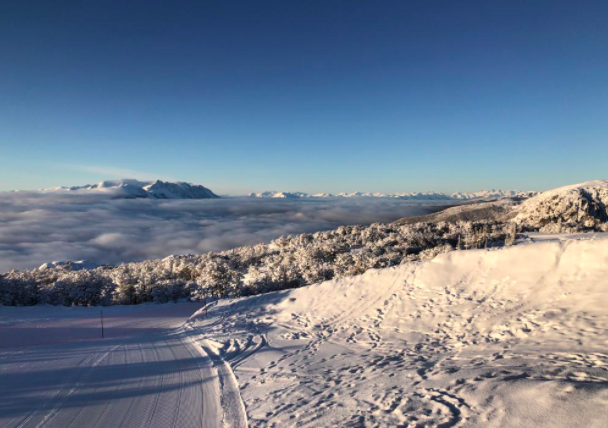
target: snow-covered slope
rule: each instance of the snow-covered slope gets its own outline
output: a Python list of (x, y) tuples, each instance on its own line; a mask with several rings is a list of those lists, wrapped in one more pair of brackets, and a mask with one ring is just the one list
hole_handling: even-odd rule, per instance
[(536, 195), (538, 192), (528, 191), (524, 192), (509, 190), (510, 191), (494, 190), (484, 190), (470, 193), (464, 192), (449, 194), (438, 192), (420, 192), (398, 193), (391, 194), (363, 192), (339, 193), (335, 195), (327, 193), (310, 194), (301, 192), (288, 192), (268, 191), (256, 193), (250, 193), (249, 197), (266, 198), (284, 198), (288, 199), (307, 198), (329, 198), (336, 197), (343, 198), (364, 197), (387, 198), (395, 198), (409, 200), (465, 200), (494, 199), (508, 197), (516, 197), (527, 198)]
[(517, 215), (514, 220), (524, 228), (531, 229), (538, 229), (542, 232), (572, 232), (588, 230), (601, 230), (608, 231), (608, 180), (596, 180), (583, 183), (567, 186), (545, 192), (522, 203), (517, 211)]
[[(33, 427), (58, 428), (225, 428), (247, 428), (237, 388), (231, 386), (231, 378), (205, 354), (200, 352), (178, 329), (202, 304), (184, 302), (179, 304), (127, 306), (107, 308), (91, 307), (0, 307), (0, 428), (29, 428)], [(104, 337), (100, 335), (100, 309), (103, 309)]]
[(476, 201), (455, 206), (430, 214), (422, 216), (407, 217), (397, 220), (394, 224), (401, 225), (412, 224), (420, 222), (438, 223), (441, 222), (455, 223), (462, 222), (503, 222), (508, 220), (514, 216), (514, 209), (520, 202), (512, 198), (504, 198), (494, 201)]
[(172, 183), (159, 180), (153, 181), (140, 181), (132, 179), (123, 179), (119, 180), (109, 180), (91, 185), (67, 187), (59, 187), (48, 189), (42, 189), (46, 192), (75, 192), (82, 193), (93, 192), (109, 194), (117, 198), (142, 198), (165, 199), (196, 199), (219, 198), (211, 190), (201, 185), (197, 185), (183, 182)]
[(608, 280), (608, 238), (604, 235), (583, 235), (594, 239), (545, 242), (493, 250), (458, 251), (444, 254), (432, 260), (368, 272), (360, 276), (330, 281), (298, 289), (221, 302), (191, 319), (191, 328), (200, 334), (199, 339), (230, 363), (237, 377), (251, 427), (282, 426), (316, 427), (321, 426), (426, 427), (455, 426), (478, 427), (602, 427), (608, 419), (608, 312)]

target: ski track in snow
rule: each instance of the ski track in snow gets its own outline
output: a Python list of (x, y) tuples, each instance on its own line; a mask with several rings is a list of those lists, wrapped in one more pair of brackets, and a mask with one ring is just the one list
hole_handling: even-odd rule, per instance
[[(190, 315), (200, 308), (200, 304), (181, 303), (162, 305), (147, 305), (141, 308), (105, 308), (105, 339), (90, 337), (92, 331), (99, 335), (99, 327), (93, 329), (93, 320), (99, 316), (99, 308), (80, 308), (75, 312), (62, 308), (38, 307), (39, 312), (48, 312), (48, 325), (39, 319), (28, 323), (27, 314), (36, 314), (29, 308), (0, 308), (0, 423), (0, 427), (38, 428), (123, 427), (157, 428), (244, 426), (242, 418), (235, 422), (230, 414), (226, 416), (220, 402), (222, 393), (238, 397), (238, 389), (233, 382), (220, 388), (224, 381), (211, 358), (193, 346), (186, 332), (179, 328)], [(66, 336), (66, 331), (78, 329), (80, 324), (84, 331)], [(21, 314), (20, 319), (11, 320), (11, 315)]]
[(603, 427), (608, 419), (608, 286), (608, 234), (534, 236), (513, 247), (496, 250), (472, 250), (447, 253), (429, 261), (412, 263), (288, 291), (211, 303), (205, 312), (198, 304), (176, 304), (105, 308), (106, 339), (97, 338), (99, 308), (0, 308), (0, 427), (209, 427), (517, 427)]
[(238, 380), (250, 427), (463, 427), (468, 426), (603, 427), (608, 419), (608, 306), (608, 238), (600, 234), (593, 239), (567, 240), (567, 235), (548, 241), (491, 251), (476, 250), (447, 253), (431, 261), (410, 264), (288, 291), (221, 302), (210, 306), (208, 318), (201, 310), (188, 323), (218, 355), (230, 363)]

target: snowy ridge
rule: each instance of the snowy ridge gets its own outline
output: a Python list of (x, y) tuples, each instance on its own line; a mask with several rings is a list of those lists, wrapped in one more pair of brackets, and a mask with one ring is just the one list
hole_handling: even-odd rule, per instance
[[(313, 197), (310, 195), (305, 193), (299, 192), (286, 192), (268, 191), (257, 193), (249, 193), (249, 197), (266, 198), (294, 199)], [(331, 194), (327, 196), (332, 196)]]
[(121, 179), (119, 180), (109, 180), (90, 185), (67, 187), (59, 187), (47, 189), (42, 189), (43, 192), (65, 192), (84, 193), (93, 192), (109, 194), (116, 198), (132, 199), (137, 198), (166, 199), (197, 199), (220, 198), (209, 189), (201, 185), (197, 185), (183, 182), (172, 183), (159, 180), (153, 181), (140, 181), (132, 179)]
[(472, 200), (476, 199), (513, 197), (518, 198), (527, 198), (532, 197), (538, 194), (540, 192), (532, 191), (505, 190), (507, 191), (492, 189), (494, 190), (483, 190), (475, 192), (469, 193), (454, 193), (450, 195), (452, 199)]
[(248, 196), (258, 198), (279, 198), (288, 199), (311, 198), (354, 198), (358, 197), (365, 198), (394, 198), (408, 200), (467, 200), (492, 199), (510, 197), (528, 198), (537, 194), (539, 192), (529, 191), (522, 192), (515, 190), (510, 190), (506, 191), (500, 190), (482, 190), (477, 192), (460, 192), (449, 194), (438, 192), (417, 192), (388, 194), (380, 193), (363, 192), (339, 193), (335, 195), (327, 193), (310, 194), (302, 192), (289, 192), (267, 191), (256, 193), (250, 193)]
[(497, 250), (454, 251), (423, 262), (414, 262), (296, 289), (245, 298), (223, 300), (191, 319), (190, 326), (207, 340), (217, 343), (218, 354), (234, 368), (251, 427), (288, 426), (296, 419), (299, 427), (336, 426), (425, 426), (542, 427), (601, 426), (608, 417), (608, 397), (605, 386), (608, 381), (608, 315), (605, 310), (608, 300), (605, 276), (608, 265), (608, 236), (595, 235), (590, 239), (523, 244)]
[(543, 232), (573, 232), (589, 230), (595, 230), (608, 231), (608, 180), (596, 180), (567, 186), (544, 192), (524, 202), (517, 210), (517, 214), (514, 221), (527, 229), (539, 230)]
[(58, 269), (68, 271), (76, 271), (86, 269), (94, 269), (100, 266), (95, 263), (90, 262), (86, 260), (80, 260), (78, 261), (58, 261), (48, 262), (41, 265), (38, 269), (39, 270)]

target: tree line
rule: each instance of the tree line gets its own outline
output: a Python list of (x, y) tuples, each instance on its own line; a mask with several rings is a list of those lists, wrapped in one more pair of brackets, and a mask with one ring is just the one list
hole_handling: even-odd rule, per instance
[(466, 222), (417, 223), (409, 225), (375, 224), (368, 226), (345, 226), (329, 231), (281, 237), (267, 244), (241, 247), (226, 251), (194, 255), (170, 256), (164, 259), (79, 270), (73, 270), (71, 265), (27, 271), (13, 271), (0, 275), (0, 304), (23, 306), (41, 304), (72, 306), (125, 305), (153, 302), (163, 303), (183, 299), (200, 300), (210, 297), (220, 298), (245, 296), (298, 287), (340, 277), (358, 275), (370, 269), (394, 266), (411, 261), (430, 258), (440, 253), (456, 249), (485, 248), (512, 243), (516, 232), (513, 224), (496, 222)]

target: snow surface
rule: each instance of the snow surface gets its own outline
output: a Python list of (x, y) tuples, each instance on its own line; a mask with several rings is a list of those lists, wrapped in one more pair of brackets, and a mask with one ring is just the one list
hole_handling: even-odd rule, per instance
[[(585, 234), (531, 234), (507, 249), (452, 251), (428, 261), (412, 263), (287, 291), (210, 303), (206, 308), (190, 303), (99, 308), (29, 307), (0, 307), (0, 427), (296, 427), (604, 427), (608, 416), (608, 279), (608, 233)], [(100, 338), (100, 309), (104, 309), (105, 339)]]
[(140, 181), (132, 179), (122, 179), (118, 180), (110, 180), (104, 181), (91, 185), (67, 187), (58, 187), (40, 190), (47, 193), (51, 192), (96, 193), (109, 194), (117, 198), (126, 199), (139, 198), (164, 199), (198, 199), (219, 198), (211, 190), (201, 185), (196, 185), (183, 182), (172, 183), (159, 180), (153, 181)]
[(408, 264), (293, 290), (219, 302), (192, 317), (188, 327), (198, 340), (233, 367), (251, 426), (268, 427), (398, 427), (605, 427), (608, 416), (608, 323), (608, 238), (607, 234), (584, 235), (554, 235), (549, 239), (540, 234), (522, 244), (496, 250), (452, 251), (429, 261)]
[(227, 365), (206, 352), (178, 327), (202, 305), (191, 303), (104, 308), (105, 339), (100, 339), (100, 308), (37, 307), (33, 308), (0, 307), (0, 427), (56, 427), (60, 428), (117, 427), (199, 428), (246, 427), (245, 415), (234, 376)]

